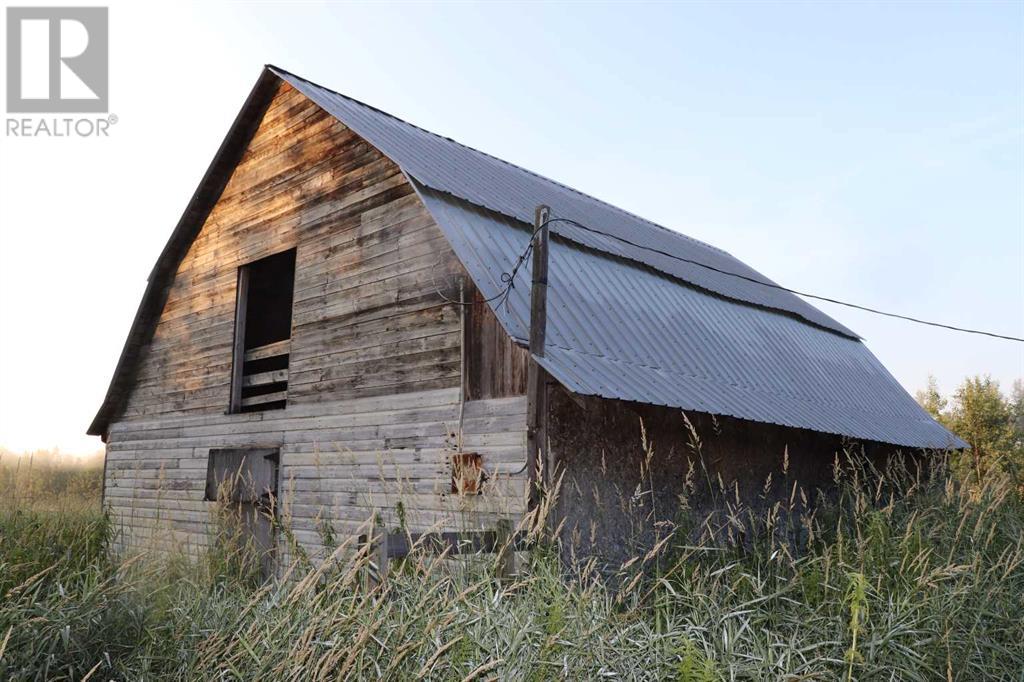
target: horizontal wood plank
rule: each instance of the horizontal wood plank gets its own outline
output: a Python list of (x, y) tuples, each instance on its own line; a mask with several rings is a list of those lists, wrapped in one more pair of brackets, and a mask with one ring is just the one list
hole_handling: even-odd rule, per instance
[(243, 376), (242, 383), (242, 387), (249, 387), (288, 382), (289, 372), (286, 368), (280, 370), (276, 370), (256, 373)]
[(245, 351), (244, 361), (251, 361), (260, 360), (287, 354), (290, 352), (291, 340), (286, 339), (281, 341), (276, 342)]
[(287, 390), (285, 390), (244, 398), (241, 401), (241, 407), (248, 407), (275, 402), (285, 401), (287, 398)]

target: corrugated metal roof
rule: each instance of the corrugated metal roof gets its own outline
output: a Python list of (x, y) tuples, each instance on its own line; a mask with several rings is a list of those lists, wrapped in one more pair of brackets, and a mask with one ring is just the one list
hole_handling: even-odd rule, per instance
[[(579, 246), (570, 240), (554, 239), (550, 251), (546, 354), (537, 360), (561, 383), (576, 393), (675, 407), (913, 447), (965, 447), (924, 411), (859, 340), (827, 331), (784, 313), (769, 311), (708, 293), (648, 268)], [(501, 278), (527, 246), (531, 226), (421, 185), (420, 195), (485, 297), (493, 297), (504, 289)], [(528, 339), (530, 265), (528, 261), (506, 303), (491, 305), (505, 329), (522, 344)]]
[[(546, 178), (416, 126), (271, 65), (273, 71), (396, 162), (407, 173), (426, 186), (530, 224), (537, 204), (549, 204), (556, 214), (651, 249), (661, 251), (764, 282), (772, 281), (722, 250), (663, 227)], [(815, 324), (852, 337), (857, 334), (798, 297), (786, 292), (712, 271), (559, 222), (551, 230), (584, 245), (649, 266), (726, 297), (795, 314)]]

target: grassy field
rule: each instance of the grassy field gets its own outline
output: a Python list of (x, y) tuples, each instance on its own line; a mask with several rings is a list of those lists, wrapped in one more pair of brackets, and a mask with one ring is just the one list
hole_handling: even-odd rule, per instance
[(4, 502), (0, 504), (0, 680), (211, 679), (595, 679), (600, 678), (701, 680), (740, 679), (952, 680), (1021, 679), (1024, 662), (1024, 511), (1020, 493), (1003, 474), (966, 482), (942, 467), (922, 481), (900, 473), (844, 479), (840, 498), (811, 516), (786, 516), (778, 507), (759, 516), (737, 514), (728, 522), (745, 528), (743, 545), (693, 539), (693, 533), (670, 535), (658, 550), (636, 560), (611, 577), (599, 578), (585, 568), (568, 575), (544, 546), (532, 551), (517, 579), (504, 583), (494, 579), (493, 556), (478, 556), (457, 565), (420, 553), (397, 565), (387, 583), (371, 586), (362, 581), (368, 558), (338, 549), (341, 560), (316, 568), (298, 562), (283, 581), (259, 586), (244, 555), (228, 542), (199, 561), (142, 555), (115, 558), (107, 551), (115, 529), (98, 504), (99, 467), (14, 466), (1, 462)]

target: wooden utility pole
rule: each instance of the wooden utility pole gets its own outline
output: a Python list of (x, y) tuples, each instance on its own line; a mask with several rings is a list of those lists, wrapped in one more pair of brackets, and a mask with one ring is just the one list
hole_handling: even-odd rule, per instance
[(543, 483), (546, 488), (552, 476), (547, 458), (547, 374), (534, 358), (545, 356), (547, 286), (548, 282), (549, 221), (550, 211), (546, 205), (537, 206), (535, 215), (533, 246), (529, 349), (530, 357), (528, 366), (527, 391), (527, 461), (530, 485), (530, 508), (535, 507), (539, 499), (540, 485), (538, 478), (539, 464), (543, 464)]

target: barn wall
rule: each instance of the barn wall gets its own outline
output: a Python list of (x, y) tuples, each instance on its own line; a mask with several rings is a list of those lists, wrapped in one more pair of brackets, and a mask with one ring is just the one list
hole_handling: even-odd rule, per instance
[[(554, 388), (550, 394), (549, 439), (563, 478), (556, 516), (566, 521), (562, 538), (564, 555), (594, 555), (613, 568), (653, 546), (675, 524), (689, 528), (695, 539), (710, 528), (716, 538), (743, 542), (745, 529), (729, 528), (727, 518), (731, 510), (752, 511), (757, 515), (780, 501), (787, 506), (796, 486), (795, 504), (802, 510), (801, 489), (812, 506), (820, 494), (833, 491), (836, 455), (852, 445), (838, 436), (697, 413), (683, 414), (682, 410), (594, 398), (571, 398), (563, 389)], [(878, 467), (894, 448), (872, 443), (861, 450)], [(686, 509), (680, 504), (685, 492)]]
[[(212, 503), (202, 501), (209, 448), (258, 446), (281, 448), (282, 507), (302, 542), (316, 547), (318, 518), (330, 519), (344, 535), (379, 509), (387, 519), (401, 494), (410, 524), (426, 527), (438, 522), (452, 529), (521, 508), (525, 474), (510, 483), (492, 482), (483, 496), (450, 500), (447, 456), (458, 420), (461, 328), (459, 308), (445, 303), (437, 292), (463, 269), (396, 165), (290, 87), (282, 85), (220, 199), (180, 265), (151, 342), (146, 346), (126, 408), (109, 429), (106, 499), (126, 530), (125, 540), (158, 540), (201, 547), (206, 541)], [(229, 403), (237, 267), (289, 248), (297, 248), (287, 409), (245, 414), (225, 414)], [(519, 470), (525, 457), (523, 397), (474, 402), (466, 407), (464, 448), (480, 452), (490, 473)], [(451, 511), (460, 504), (482, 515), (457, 518)]]
[(423, 530), (439, 523), (442, 529), (493, 528), (496, 519), (521, 513), (526, 474), (515, 474), (524, 462), (525, 399), (517, 397), (467, 403), (464, 418), (464, 449), (482, 453), (490, 479), (482, 496), (467, 497), (451, 496), (447, 457), (459, 419), (459, 389), (439, 390), (329, 402), (323, 401), (272, 412), (225, 416), (193, 414), (118, 422), (112, 427), (108, 444), (106, 499), (117, 515), (127, 543), (141, 545), (151, 540), (195, 547), (205, 547), (212, 530), (213, 503), (204, 501), (207, 459), (210, 448), (259, 446), (280, 448), (282, 513), (300, 543), (314, 551), (321, 546), (320, 522), (327, 519), (339, 537), (355, 533), (372, 514), (379, 513), (387, 525), (398, 525), (400, 505), (410, 528)]

